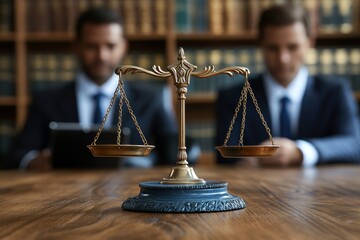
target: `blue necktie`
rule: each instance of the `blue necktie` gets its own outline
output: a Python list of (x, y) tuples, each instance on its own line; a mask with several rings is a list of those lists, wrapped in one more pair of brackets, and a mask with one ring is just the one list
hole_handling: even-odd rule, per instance
[(286, 97), (281, 98), (280, 103), (281, 101), (280, 120), (280, 136), (283, 137), (291, 139), (292, 136), (291, 131), (290, 115), (288, 109), (288, 103), (290, 103), (290, 102), (289, 98), (285, 96)]
[(93, 123), (96, 124), (100, 124), (102, 121), (103, 115), (100, 102), (102, 97), (105, 96), (100, 92), (94, 95), (93, 96), (94, 104), (94, 108)]

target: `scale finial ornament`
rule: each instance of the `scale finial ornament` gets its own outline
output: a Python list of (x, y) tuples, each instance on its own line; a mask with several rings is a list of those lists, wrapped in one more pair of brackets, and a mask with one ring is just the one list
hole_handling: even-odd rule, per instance
[(187, 87), (190, 83), (190, 76), (193, 71), (197, 69), (197, 66), (194, 65), (190, 63), (186, 60), (185, 54), (183, 48), (179, 49), (178, 61), (176, 64), (172, 64), (166, 68), (171, 72), (173, 77), (174, 77), (174, 85), (178, 88), (183, 87)]

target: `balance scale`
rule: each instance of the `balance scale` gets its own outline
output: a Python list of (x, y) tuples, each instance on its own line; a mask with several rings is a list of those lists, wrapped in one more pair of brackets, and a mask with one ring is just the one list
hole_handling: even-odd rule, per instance
[[(225, 139), (223, 145), (215, 147), (224, 158), (257, 157), (273, 156), (279, 147), (275, 143), (265, 120), (259, 108), (248, 79), (250, 72), (247, 68), (237, 66), (227, 67), (217, 71), (214, 66), (205, 67), (203, 71), (194, 71), (198, 68), (187, 61), (183, 49), (179, 47), (178, 62), (166, 67), (167, 71), (162, 70), (160, 66), (153, 66), (152, 71), (137, 66), (127, 65), (116, 68), (115, 72), (119, 77), (118, 84), (110, 103), (92, 143), (87, 146), (95, 157), (147, 156), (156, 147), (148, 144), (132, 110), (124, 88), (123, 75), (130, 73), (135, 74), (142, 73), (161, 78), (172, 77), (177, 92), (180, 112), (177, 161), (175, 166), (171, 170), (168, 176), (159, 181), (145, 182), (140, 182), (140, 193), (136, 196), (128, 198), (121, 206), (126, 210), (148, 212), (182, 212), (180, 213), (226, 211), (242, 209), (246, 206), (245, 201), (239, 197), (229, 193), (227, 189), (228, 183), (223, 181), (205, 180), (197, 176), (193, 168), (188, 166), (185, 139), (185, 103), (187, 88), (190, 83), (190, 76), (201, 78), (206, 78), (222, 74), (227, 74), (231, 76), (238, 74), (245, 76), (245, 82)], [(257, 145), (247, 146), (243, 145), (243, 136), (245, 125), (247, 95), (250, 95), (270, 140), (271, 145)], [(109, 114), (113, 106), (118, 94), (120, 94), (118, 123), (117, 128), (117, 144), (96, 144)], [(122, 108), (124, 101), (144, 145), (121, 144)], [(230, 136), (236, 119), (241, 107), (243, 107), (239, 142), (238, 146), (226, 146), (227, 142)]]

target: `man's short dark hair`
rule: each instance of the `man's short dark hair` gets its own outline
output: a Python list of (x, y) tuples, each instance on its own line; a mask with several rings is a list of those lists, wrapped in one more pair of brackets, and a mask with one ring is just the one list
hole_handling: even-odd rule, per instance
[(263, 39), (264, 31), (267, 26), (285, 26), (293, 24), (297, 22), (301, 22), (304, 25), (307, 36), (310, 37), (311, 33), (309, 17), (307, 12), (301, 5), (289, 4), (283, 5), (275, 5), (265, 10), (261, 13), (260, 18), (258, 25), (258, 39), (261, 40)]
[(95, 24), (109, 24), (114, 23), (118, 24), (123, 27), (123, 22), (121, 18), (118, 13), (108, 8), (102, 7), (98, 8), (90, 8), (85, 11), (78, 17), (76, 25), (76, 37), (77, 39), (81, 39), (84, 25), (88, 23)]

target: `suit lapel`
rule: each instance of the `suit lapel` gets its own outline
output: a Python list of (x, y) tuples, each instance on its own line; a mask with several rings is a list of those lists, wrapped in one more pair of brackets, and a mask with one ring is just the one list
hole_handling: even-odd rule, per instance
[[(262, 114), (269, 128), (271, 128), (271, 120), (268, 103), (262, 76), (260, 76), (249, 82), (253, 91), (259, 107)], [(250, 135), (254, 136), (256, 138), (255, 142), (249, 141), (254, 143), (251, 144), (257, 144), (262, 141), (268, 139), (268, 135), (256, 110), (252, 99), (249, 94), (248, 99), (248, 105), (251, 110), (247, 113), (252, 115), (248, 117), (250, 120), (255, 122), (257, 124), (251, 123), (248, 125), (252, 126)]]
[(319, 104), (318, 98), (321, 96), (317, 96), (316, 90), (315, 87), (315, 82), (313, 77), (309, 77), (305, 92), (302, 101), (300, 113), (298, 132), (298, 138), (300, 138), (311, 135), (311, 133), (313, 130), (314, 122), (316, 122), (316, 114), (320, 110), (318, 102)]
[(78, 122), (79, 120), (77, 103), (75, 86), (75, 82), (64, 88), (63, 98), (59, 101), (59, 103), (58, 110), (60, 115), (59, 118), (63, 120), (60, 121), (69, 122)]

